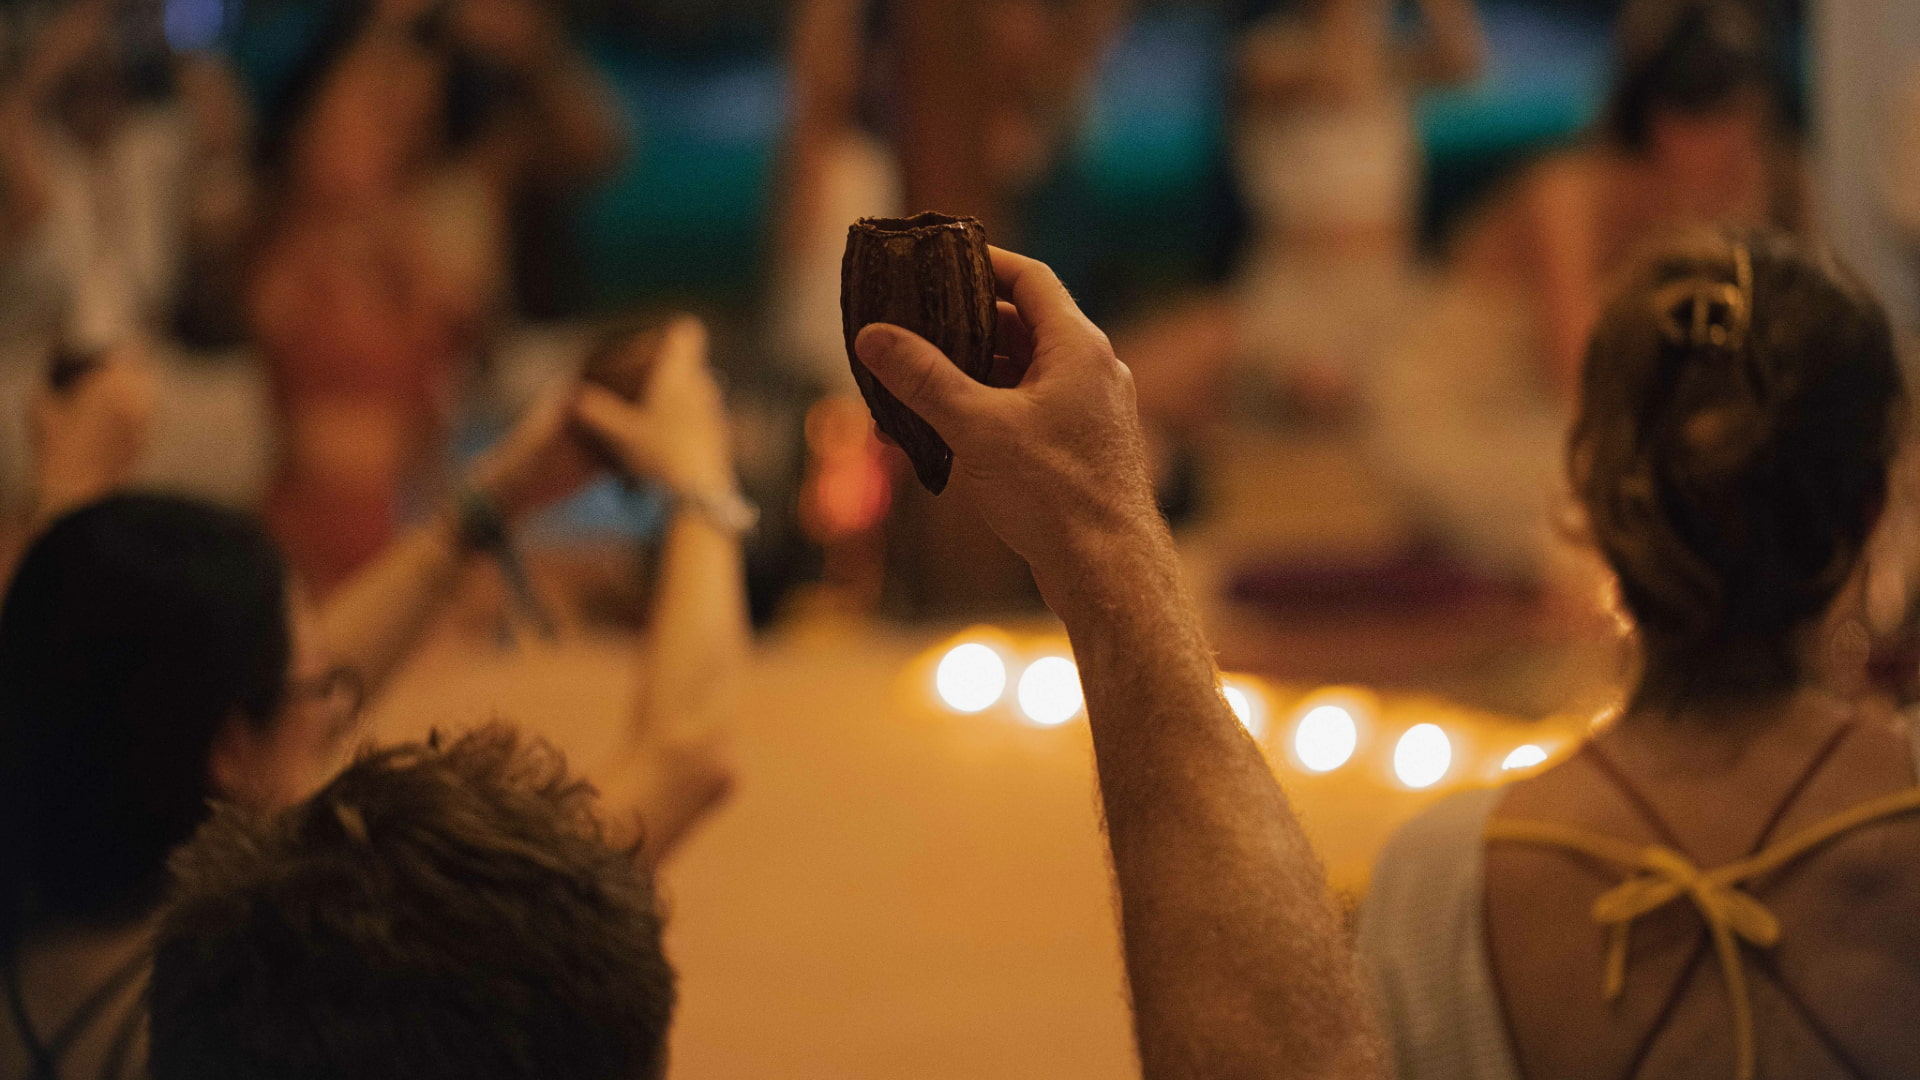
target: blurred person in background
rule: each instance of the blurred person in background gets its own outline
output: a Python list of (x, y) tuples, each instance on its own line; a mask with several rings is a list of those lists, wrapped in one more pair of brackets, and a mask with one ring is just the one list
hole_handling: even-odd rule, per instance
[(1866, 710), (1844, 689), (1866, 658), (1843, 630), (1862, 610), (1868, 543), (1883, 513), (1909, 409), (1887, 314), (1861, 281), (1831, 258), (1773, 231), (1705, 230), (1664, 245), (1635, 269), (1601, 316), (1583, 372), (1580, 412), (1569, 446), (1570, 480), (1638, 638), (1638, 681), (1613, 719), (1569, 758), (1534, 777), (1449, 797), (1404, 828), (1382, 853), (1361, 917), (1360, 938), (1404, 1080), (1905, 1076), (1920, 1070), (1920, 1035), (1911, 1020), (1920, 985), (1920, 945), (1911, 931), (1920, 889), (1920, 730)]
[[(387, 683), (469, 571), (516, 521), (574, 490), (595, 471), (583, 432), (632, 475), (659, 482), (682, 496), (665, 544), (650, 643), (639, 652), (640, 686), (613, 752), (593, 772), (609, 838), (657, 862), (727, 790), (730, 781), (724, 742), (748, 648), (738, 533), (713, 512), (734, 490), (723, 405), (706, 364), (704, 330), (684, 321), (670, 330), (641, 407), (589, 386), (536, 408), (476, 467), (463, 494), (438, 519), (402, 537), (323, 604), (315, 605), (268, 535), (245, 515), (166, 495), (119, 494), (85, 504), (54, 521), (31, 546), (15, 574), (0, 619), (0, 985), (0, 1075), (38, 1079), (145, 1076), (145, 988), (152, 918), (166, 886), (165, 859), (208, 816), (210, 799), (262, 809), (291, 805), (325, 784), (365, 735), (361, 706)], [(48, 437), (66, 453), (92, 441), (90, 488), (103, 486), (139, 428), (107, 381), (77, 385)]]
[(57, 352), (83, 360), (109, 349), (142, 350), (180, 334), (191, 340), (230, 340), (237, 322), (236, 288), (252, 209), (246, 110), (226, 71), (209, 56), (173, 52), (163, 34), (159, 0), (69, 0), (55, 5), (22, 5), (14, 15), (24, 52), (0, 89), (0, 396), (7, 404), (0, 418), (0, 498), (19, 506), (27, 476), (25, 406)]
[(563, 191), (609, 169), (622, 152), (623, 136), (607, 90), (572, 48), (558, 13), (541, 0), (346, 0), (330, 9), (329, 22), (263, 131), (262, 158), (273, 196), (248, 295), (254, 333), (267, 361), (283, 430), (282, 457), (267, 520), (310, 585), (323, 596), (386, 544), (411, 486), (428, 486), (464, 365), (483, 349), (508, 287), (509, 211), (518, 192), (533, 184)]
[(1611, 101), (1590, 139), (1535, 164), (1463, 231), (1432, 297), (1411, 307), (1374, 381), (1367, 438), (1373, 463), (1409, 506), (1421, 532), (1488, 577), (1584, 600), (1592, 569), (1557, 540), (1556, 511), (1564, 501), (1559, 469), (1583, 344), (1591, 332), (1607, 283), (1638, 247), (1673, 229), (1700, 224), (1805, 226), (1808, 212), (1801, 158), (1788, 131), (1779, 71), (1751, 5), (1730, 0), (1633, 0), (1620, 17)]
[(1238, 61), (1240, 113), (1236, 136), (1240, 185), (1251, 210), (1251, 235), (1240, 287), (1241, 349), (1247, 358), (1276, 377), (1290, 402), (1308, 412), (1350, 409), (1367, 380), (1367, 367), (1385, 347), (1411, 283), (1422, 162), (1412, 108), (1414, 94), (1427, 88), (1468, 83), (1484, 66), (1486, 47), (1473, 0), (1420, 0), (1425, 34), (1401, 41), (1391, 0), (1314, 0), (1257, 22), (1240, 41)]

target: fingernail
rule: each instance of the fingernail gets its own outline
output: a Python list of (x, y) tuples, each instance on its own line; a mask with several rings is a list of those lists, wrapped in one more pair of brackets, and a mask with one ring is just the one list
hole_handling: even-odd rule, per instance
[(874, 323), (862, 328), (857, 335), (855, 345), (856, 353), (865, 362), (871, 363), (878, 359), (884, 359), (894, 348), (897, 336), (892, 327), (885, 324)]

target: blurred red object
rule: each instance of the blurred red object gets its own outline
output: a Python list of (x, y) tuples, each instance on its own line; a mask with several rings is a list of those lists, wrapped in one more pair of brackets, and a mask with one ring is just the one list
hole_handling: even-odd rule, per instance
[(868, 411), (859, 398), (827, 396), (812, 406), (804, 422), (809, 461), (800, 496), (799, 519), (805, 536), (823, 549), (823, 576), (827, 585), (844, 595), (856, 608), (866, 609), (878, 602), (884, 577), (884, 524), (893, 501), (893, 480), (882, 445), (874, 435)]

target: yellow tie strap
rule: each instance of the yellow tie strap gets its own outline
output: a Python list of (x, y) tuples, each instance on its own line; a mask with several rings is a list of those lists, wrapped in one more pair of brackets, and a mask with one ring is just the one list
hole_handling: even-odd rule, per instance
[(1625, 881), (1601, 895), (1591, 908), (1592, 918), (1609, 932), (1602, 993), (1607, 1001), (1616, 1000), (1623, 991), (1631, 925), (1636, 919), (1683, 897), (1692, 903), (1707, 927), (1729, 995), (1736, 1046), (1736, 1080), (1753, 1080), (1756, 1068), (1753, 1011), (1739, 942), (1770, 949), (1779, 939), (1782, 927), (1774, 913), (1739, 886), (1778, 870), (1851, 831), (1886, 818), (1920, 810), (1920, 787), (1869, 801), (1797, 833), (1745, 859), (1709, 871), (1700, 869), (1685, 855), (1661, 844), (1643, 845), (1555, 823), (1506, 819), (1490, 821), (1485, 835), (1489, 842), (1512, 842), (1567, 849), (1619, 866), (1629, 873)]

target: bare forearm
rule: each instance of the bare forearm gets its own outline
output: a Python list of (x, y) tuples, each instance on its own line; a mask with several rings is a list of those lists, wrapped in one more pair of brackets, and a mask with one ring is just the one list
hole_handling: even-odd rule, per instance
[(1085, 687), (1121, 911), (1122, 931), (1144, 1076), (1150, 1080), (1196, 1077), (1364, 1077), (1380, 1075), (1379, 1059), (1345, 935), (1323, 884), (1321, 868), (1259, 749), (1241, 728), (1217, 690), (1217, 672), (1181, 580), (1170, 538), (1158, 527), (1075, 561), (1101, 568), (1068, 584), (1048, 583), (1048, 598), (1068, 626)]
[(731, 768), (726, 748), (750, 646), (740, 541), (692, 514), (677, 517), (667, 536), (652, 627), (639, 660), (638, 689), (628, 721), (612, 753), (595, 774), (607, 819), (617, 841), (640, 839), (645, 860), (658, 863), (731, 787)]
[(641, 663), (646, 674), (643, 704), (634, 717), (636, 733), (667, 727), (713, 727), (731, 716), (750, 649), (740, 540), (689, 512), (676, 518), (666, 537), (657, 605), (652, 623), (652, 643)]
[(370, 691), (379, 689), (407, 657), (448, 602), (468, 560), (448, 522), (438, 519), (394, 541), (376, 560), (354, 576), (329, 599), (322, 613), (323, 632), (340, 662), (353, 668), (364, 678)]

